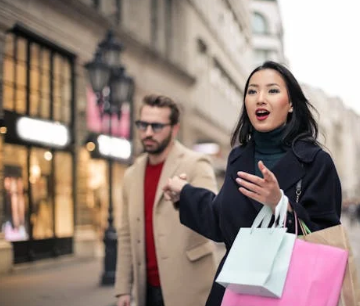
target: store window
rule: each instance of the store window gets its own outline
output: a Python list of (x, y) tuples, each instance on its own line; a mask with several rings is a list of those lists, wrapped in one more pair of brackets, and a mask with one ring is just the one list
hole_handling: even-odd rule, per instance
[(62, 54), (54, 50), (40, 44), (32, 40), (13, 33), (6, 34), (4, 61), (4, 110), (13, 111), (19, 114), (27, 114), (34, 117), (58, 121), (66, 124), (70, 124), (71, 118), (71, 90), (72, 86), (71, 65), (70, 59)]
[(90, 159), (90, 156), (88, 156), (88, 170), (87, 174), (88, 180), (88, 189), (87, 200), (88, 206), (91, 210), (92, 223), (96, 232), (98, 233), (100, 238), (106, 228), (107, 222), (108, 213), (107, 211), (109, 198), (108, 195), (108, 169), (107, 164), (105, 160), (95, 159)]
[(29, 181), (31, 185), (31, 201), (32, 207), (30, 216), (33, 229), (33, 239), (44, 239), (52, 237), (54, 233), (53, 228), (53, 210), (51, 189), (52, 169), (51, 160), (47, 159), (45, 155), (47, 151), (44, 149), (32, 148), (30, 154), (30, 172)]
[[(7, 33), (5, 39), (3, 77), (3, 99), (5, 123), (8, 129), (5, 135), (2, 150), (3, 179), (1, 188), (3, 192), (4, 208), (0, 225), (6, 239), (13, 242), (15, 263), (72, 253), (72, 238), (74, 234), (74, 153), (70, 145), (73, 140), (73, 102), (74, 98), (73, 81), (74, 72), (73, 55), (23, 28), (15, 27), (12, 32)], [(45, 137), (61, 126), (65, 131), (68, 141), (61, 146)], [(47, 133), (38, 127), (40, 123), (47, 126)], [(24, 134), (24, 129), (33, 132)]]
[[(91, 211), (92, 224), (100, 239), (101, 239), (108, 224), (109, 191), (108, 170), (109, 170), (107, 161), (99, 159), (92, 159), (83, 150), (83, 158), (87, 160), (88, 167), (87, 176), (87, 204)], [(112, 190), (114, 214), (115, 220), (114, 224), (118, 224), (120, 221), (120, 204), (122, 200), (121, 193), (122, 180), (127, 167), (125, 165), (118, 163), (113, 163), (112, 167), (113, 167), (112, 185), (111, 190)]]
[(54, 165), (55, 169), (55, 186), (54, 190), (55, 194), (54, 196), (55, 204), (55, 233), (56, 237), (68, 237), (73, 235), (74, 231), (74, 214), (73, 207), (74, 207), (72, 191), (73, 182), (72, 171), (72, 158), (70, 154), (66, 152), (56, 152), (55, 155)]
[(30, 228), (27, 216), (29, 209), (28, 196), (28, 181), (27, 170), (28, 166), (27, 159), (27, 150), (20, 146), (4, 144), (3, 149), (3, 182), (4, 204), (4, 215), (2, 227), (2, 231), (5, 235), (5, 239), (9, 241), (23, 241), (29, 239)]

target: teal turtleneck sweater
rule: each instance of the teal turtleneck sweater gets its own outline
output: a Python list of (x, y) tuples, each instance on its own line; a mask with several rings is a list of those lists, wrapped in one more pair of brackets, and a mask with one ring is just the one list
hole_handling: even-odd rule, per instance
[(258, 167), (258, 163), (261, 159), (267, 168), (271, 170), (275, 165), (284, 155), (286, 151), (284, 146), (282, 143), (282, 136), (286, 126), (283, 126), (269, 132), (263, 132), (253, 131), (253, 137), (255, 144), (255, 175), (262, 177), (262, 173), (260, 171)]

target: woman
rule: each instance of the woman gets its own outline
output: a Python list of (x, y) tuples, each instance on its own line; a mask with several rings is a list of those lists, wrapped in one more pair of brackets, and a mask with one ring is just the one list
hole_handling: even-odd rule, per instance
[[(262, 206), (268, 204), (274, 211), (282, 196), (281, 189), (289, 199), (288, 206), (287, 226), (289, 232), (295, 232), (294, 212), (313, 231), (340, 224), (341, 200), (341, 185), (331, 156), (322, 150), (316, 140), (318, 131), (317, 124), (310, 111), (311, 105), (305, 97), (296, 79), (288, 69), (276, 62), (266, 62), (251, 73), (246, 83), (243, 108), (237, 125), (231, 140), (231, 144), (240, 143), (230, 152), (224, 183), (218, 195), (204, 189), (194, 187), (187, 183), (185, 175), (172, 178), (164, 188), (166, 198), (176, 203), (180, 211), (180, 219), (183, 224), (197, 232), (215, 241), (225, 243), (227, 251), (218, 269), (219, 272), (237, 234), (241, 227), (250, 227)], [(220, 306), (225, 289), (214, 281), (206, 306)]]

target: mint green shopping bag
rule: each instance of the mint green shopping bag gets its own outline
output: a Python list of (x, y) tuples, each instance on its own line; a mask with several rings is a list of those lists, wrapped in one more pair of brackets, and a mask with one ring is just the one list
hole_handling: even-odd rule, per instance
[[(281, 298), (294, 246), (296, 235), (287, 233), (287, 229), (283, 227), (287, 206), (287, 202), (280, 215), (279, 226), (275, 226), (268, 228), (272, 214), (270, 207), (264, 206), (260, 211), (251, 228), (241, 228), (231, 248), (221, 271), (215, 281), (232, 291), (240, 294), (255, 295), (268, 297)], [(262, 221), (262, 228), (257, 227)]]

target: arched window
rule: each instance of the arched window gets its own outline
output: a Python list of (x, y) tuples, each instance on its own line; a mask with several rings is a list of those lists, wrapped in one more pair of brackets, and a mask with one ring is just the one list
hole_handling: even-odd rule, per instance
[(263, 15), (260, 14), (255, 12), (252, 17), (252, 28), (254, 33), (259, 34), (264, 34), (268, 33), (268, 28), (267, 23)]

